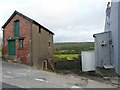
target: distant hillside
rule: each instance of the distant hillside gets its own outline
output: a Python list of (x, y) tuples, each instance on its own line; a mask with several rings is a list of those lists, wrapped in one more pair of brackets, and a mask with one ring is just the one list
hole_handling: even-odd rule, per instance
[(65, 43), (55, 43), (54, 45), (55, 53), (80, 53), (82, 51), (87, 51), (94, 50), (94, 42), (67, 42)]

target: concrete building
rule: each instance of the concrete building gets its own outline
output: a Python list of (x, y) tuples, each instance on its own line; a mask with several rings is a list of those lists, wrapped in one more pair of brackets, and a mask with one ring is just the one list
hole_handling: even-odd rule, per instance
[(113, 1), (115, 0), (112, 0), (112, 1), (108, 3), (106, 11), (106, 17), (105, 28), (105, 32), (97, 34), (94, 35), (95, 39), (95, 45), (96, 61), (96, 67), (112, 68), (114, 68), (116, 72), (120, 75), (120, 2), (119, 0), (115, 2)]
[(33, 65), (38, 68), (40, 68), (42, 67), (42, 63), (45, 59), (52, 58), (53, 56), (53, 37), (54, 33), (49, 30), (34, 20), (33, 20), (26, 16), (16, 11), (10, 16), (10, 17), (4, 25), (2, 26), (3, 30), (3, 39), (4, 55), (4, 59), (9, 59), (24, 63), (25, 64), (29, 64)]

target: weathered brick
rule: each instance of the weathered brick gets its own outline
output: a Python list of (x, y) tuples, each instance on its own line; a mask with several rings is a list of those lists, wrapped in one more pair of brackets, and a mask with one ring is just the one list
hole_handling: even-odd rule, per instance
[(8, 40), (7, 39), (15, 37), (14, 36), (14, 21), (19, 20), (20, 22), (20, 37), (24, 37), (24, 48), (21, 49), (19, 45), (19, 40), (16, 40), (16, 59), (17, 57), (19, 61), (19, 59), (23, 62), (21, 63), (30, 64), (30, 57), (31, 47), (30, 49), (31, 41), (30, 43), (31, 37), (30, 39), (31, 35), (31, 25), (32, 23), (28, 20), (27, 20), (24, 18), (20, 16), (17, 15), (14, 17), (13, 18), (4, 29), (4, 55), (7, 56), (8, 56)]

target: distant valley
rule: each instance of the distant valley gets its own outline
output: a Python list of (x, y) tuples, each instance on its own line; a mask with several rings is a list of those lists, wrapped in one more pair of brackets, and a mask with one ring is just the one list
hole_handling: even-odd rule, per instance
[(82, 52), (80, 51), (89, 51), (94, 50), (94, 42), (67, 42), (63, 43), (55, 43), (54, 46), (55, 53), (58, 53), (61, 54), (59, 53), (64, 54), (78, 54)]

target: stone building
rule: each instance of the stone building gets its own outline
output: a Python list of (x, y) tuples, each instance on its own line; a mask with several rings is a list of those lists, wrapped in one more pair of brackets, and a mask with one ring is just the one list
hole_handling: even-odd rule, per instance
[(39, 68), (43, 67), (42, 66), (42, 62), (46, 59), (54, 57), (53, 56), (53, 37), (54, 33), (49, 30), (34, 20), (33, 20), (26, 16), (16, 11), (10, 16), (10, 17), (4, 25), (2, 26), (3, 30), (3, 39), (4, 55), (3, 55), (5, 60), (7, 59), (16, 61), (17, 62), (21, 62), (21, 63), (33, 65)]

